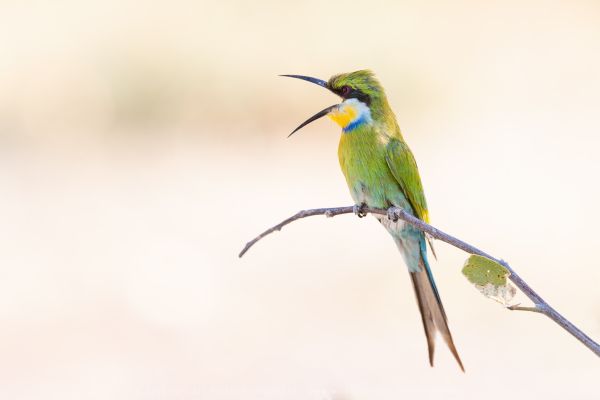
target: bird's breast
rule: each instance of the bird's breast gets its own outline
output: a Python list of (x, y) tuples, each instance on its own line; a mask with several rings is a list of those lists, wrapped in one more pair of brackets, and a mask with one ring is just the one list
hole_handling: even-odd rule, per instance
[(372, 129), (358, 128), (351, 132), (342, 134), (338, 150), (339, 161), (352, 197), (356, 204), (364, 203), (370, 206), (386, 208), (391, 204), (389, 200), (388, 192), (397, 188), (397, 184), (391, 173), (387, 164), (385, 147), (379, 138), (376, 131)]

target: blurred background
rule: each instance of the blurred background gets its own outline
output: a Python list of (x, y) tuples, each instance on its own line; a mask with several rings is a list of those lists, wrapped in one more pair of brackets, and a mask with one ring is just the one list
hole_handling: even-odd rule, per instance
[(420, 166), (434, 225), (510, 262), (541, 295), (590, 336), (600, 340), (599, 188), (600, 160), (600, 4), (596, 1), (321, 2), (239, 1), (4, 1), (0, 2), (0, 372), (0, 398), (13, 399), (300, 399), (503, 398), (589, 399), (597, 394), (598, 358), (551, 321), (537, 314), (510, 312), (479, 294), (459, 273), (467, 254), (439, 242), (433, 269), (467, 373), (462, 374), (444, 345), (439, 342), (435, 369), (428, 366), (425, 338), (406, 269), (390, 237), (372, 218), (345, 217), (305, 219), (262, 241), (241, 260), (236, 257), (246, 240), (302, 208), (352, 205), (337, 159), (338, 127), (324, 118), (287, 140), (287, 134), (307, 117), (338, 100), (331, 94), (308, 83), (276, 77), (287, 72), (326, 78), (336, 73), (368, 68), (377, 72)]

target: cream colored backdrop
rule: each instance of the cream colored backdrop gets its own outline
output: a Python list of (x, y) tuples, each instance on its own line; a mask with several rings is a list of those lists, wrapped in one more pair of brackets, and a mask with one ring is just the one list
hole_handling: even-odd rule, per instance
[(506, 260), (552, 304), (594, 338), (600, 339), (599, 187), (600, 163), (600, 6), (597, 1), (311, 2), (258, 2), (4, 1), (0, 2), (0, 399), (419, 399), (595, 398), (600, 370), (599, 359), (550, 321), (539, 315), (511, 312), (480, 296), (459, 273), (466, 255), (439, 242), (434, 271), (467, 373), (462, 375), (442, 343), (438, 348), (435, 368), (428, 367), (425, 339), (405, 267), (390, 238), (374, 220), (349, 217), (306, 219), (261, 242), (241, 261), (236, 254), (250, 237), (301, 208), (352, 204), (336, 160), (338, 129), (328, 120), (319, 121), (288, 140), (285, 136), (304, 119), (337, 100), (314, 85), (276, 77), (283, 72), (323, 77), (360, 68), (372, 68), (384, 84), (405, 136), (418, 160), (434, 224)]

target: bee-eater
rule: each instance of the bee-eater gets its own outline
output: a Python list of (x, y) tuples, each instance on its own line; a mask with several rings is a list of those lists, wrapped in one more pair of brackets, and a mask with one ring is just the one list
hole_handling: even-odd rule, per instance
[[(328, 116), (342, 128), (338, 151), (339, 162), (355, 204), (356, 213), (362, 217), (361, 207), (388, 208), (392, 206), (400, 207), (425, 222), (429, 222), (428, 210), (422, 184), (414, 156), (404, 140), (394, 114), (389, 105), (383, 88), (372, 72), (368, 69), (332, 76), (328, 81), (301, 75), (282, 75), (311, 82), (329, 90), (343, 99), (341, 103), (326, 108), (302, 123), (292, 134), (306, 125), (324, 116)], [(449, 329), (445, 312), (428, 261), (425, 233), (400, 220), (394, 221), (386, 216), (375, 216), (392, 236), (409, 270), (426, 335), (430, 364), (433, 365), (436, 332), (440, 332), (460, 367), (464, 370)]]

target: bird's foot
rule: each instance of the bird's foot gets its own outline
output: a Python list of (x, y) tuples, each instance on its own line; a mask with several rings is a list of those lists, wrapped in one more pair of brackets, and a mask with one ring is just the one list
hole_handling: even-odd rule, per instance
[(365, 217), (368, 214), (364, 211), (367, 206), (365, 203), (361, 203), (360, 205), (356, 204), (353, 206), (353, 210), (354, 214), (361, 218)]
[(389, 207), (387, 211), (387, 218), (393, 222), (397, 222), (399, 219), (399, 217), (395, 211), (397, 210), (393, 207)]

